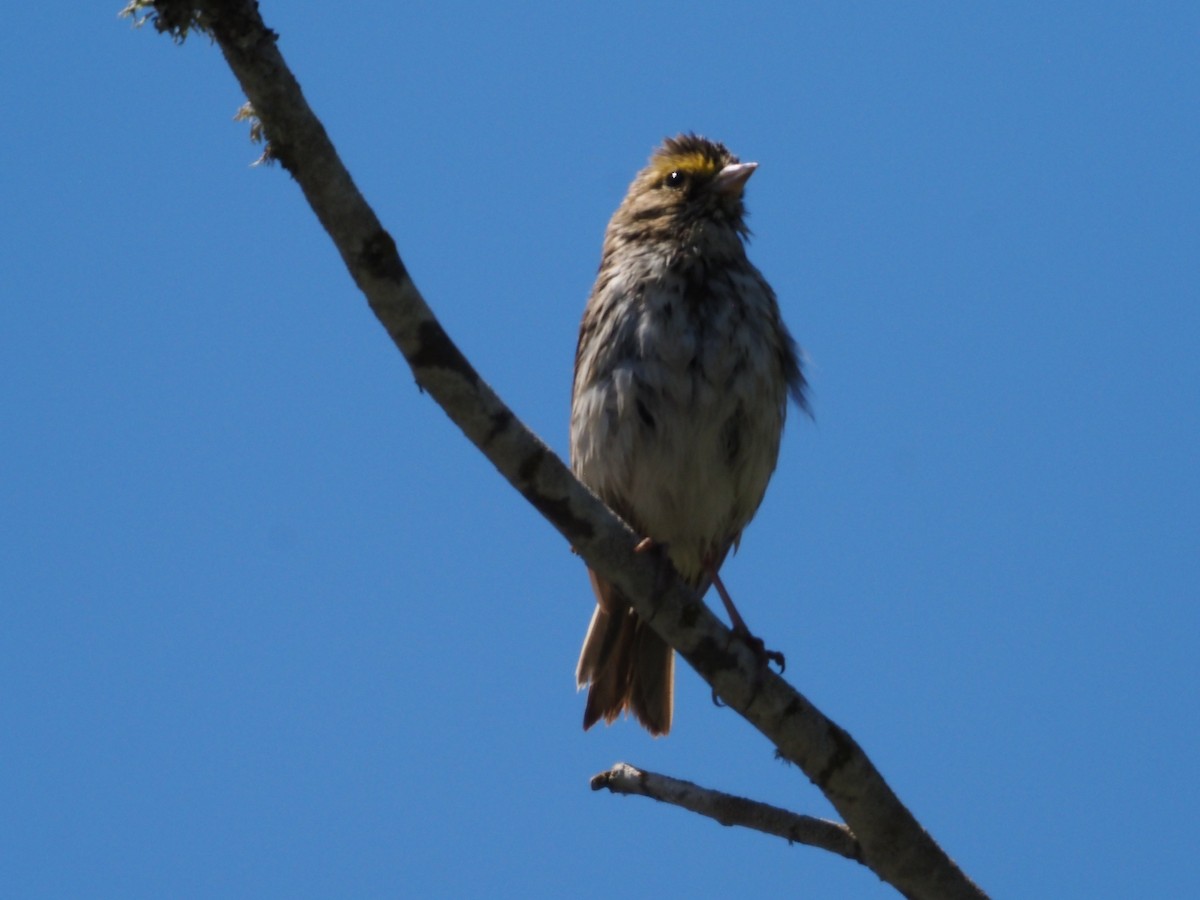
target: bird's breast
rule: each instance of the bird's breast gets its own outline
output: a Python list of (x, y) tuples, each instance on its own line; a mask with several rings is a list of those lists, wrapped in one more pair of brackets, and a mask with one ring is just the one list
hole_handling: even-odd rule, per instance
[(703, 290), (686, 278), (668, 276), (641, 284), (635, 293), (627, 295), (608, 332), (608, 340), (591, 347), (594, 378), (577, 386), (572, 415), (571, 444), (573, 466), (581, 479), (646, 534), (667, 545), (674, 563), (685, 577), (698, 578), (703, 558), (735, 538), (758, 508), (777, 457), (783, 416), (784, 390), (770, 333), (770, 311), (756, 308), (773, 302), (769, 295), (742, 296), (754, 283), (739, 284), (731, 278), (716, 278)]

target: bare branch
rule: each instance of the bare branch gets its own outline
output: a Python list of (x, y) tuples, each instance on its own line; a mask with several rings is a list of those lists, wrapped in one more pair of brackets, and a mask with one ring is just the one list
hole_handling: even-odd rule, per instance
[(152, 5), (154, 26), (179, 40), (189, 27), (201, 29), (216, 41), (263, 125), (272, 155), (296, 180), (375, 314), (410, 365), (417, 382), (518, 491), (575, 547), (588, 564), (630, 598), (638, 613), (708, 682), (722, 699), (772, 741), (781, 756), (795, 763), (827, 796), (860, 841), (862, 862), (908, 897), (978, 899), (985, 895), (965, 876), (905, 808), (854, 740), (776, 674), (763, 670), (751, 648), (726, 628), (678, 577), (664, 578), (656, 559), (634, 552), (635, 534), (572, 476), (568, 468), (504, 405), (451, 341), (411, 280), (392, 239), (362, 197), (275, 45), (277, 36), (264, 25), (254, 0), (135, 0), (135, 12), (145, 14)]
[(699, 786), (691, 782), (639, 769), (625, 763), (618, 763), (611, 769), (593, 776), (590, 783), (593, 790), (607, 789), (614, 793), (649, 797), (711, 818), (725, 826), (741, 826), (783, 838), (790, 843), (797, 843), (819, 848), (861, 863), (861, 849), (852, 832), (843, 824), (796, 813), (774, 806)]

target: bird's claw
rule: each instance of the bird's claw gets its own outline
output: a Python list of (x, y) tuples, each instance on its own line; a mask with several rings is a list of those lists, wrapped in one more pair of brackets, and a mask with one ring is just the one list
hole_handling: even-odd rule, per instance
[[(755, 677), (756, 685), (761, 677), (761, 670), (768, 667), (770, 663), (777, 664), (780, 675), (786, 670), (786, 663), (784, 654), (780, 652), (766, 649), (764, 642), (756, 636), (735, 628), (735, 631), (749, 647), (759, 664), (759, 670)], [(718, 707), (728, 706), (718, 695), (714, 687), (711, 694), (713, 704)]]
[(765, 667), (774, 662), (778, 667), (779, 673), (782, 674), (786, 668), (786, 660), (782, 652), (767, 649), (763, 640), (752, 634), (747, 633), (740, 635), (759, 661), (760, 666)]
[(773, 662), (778, 668), (779, 674), (783, 674), (786, 669), (786, 662), (785, 657), (781, 651), (767, 650), (759, 639), (755, 652), (764, 667)]

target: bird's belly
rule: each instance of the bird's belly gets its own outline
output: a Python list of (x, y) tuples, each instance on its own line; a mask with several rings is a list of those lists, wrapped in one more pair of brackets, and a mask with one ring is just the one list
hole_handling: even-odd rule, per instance
[(737, 522), (737, 486), (731, 478), (717, 424), (701, 416), (661, 422), (664, 429), (675, 429), (673, 439), (663, 441), (647, 434), (634, 443), (627, 502), (649, 536), (666, 545), (675, 565), (685, 577), (697, 578), (705, 558), (740, 530), (744, 522)]
[(686, 579), (698, 580), (706, 560), (720, 554), (750, 520), (759, 505), (778, 455), (782, 400), (764, 396), (762, 383), (753, 378), (744, 392), (713, 390), (711, 386), (693, 385), (685, 393), (646, 390), (647, 373), (619, 369), (609, 378), (590, 386), (576, 401), (572, 431), (572, 456), (576, 472), (585, 483), (631, 520), (632, 525), (666, 547), (675, 566)]

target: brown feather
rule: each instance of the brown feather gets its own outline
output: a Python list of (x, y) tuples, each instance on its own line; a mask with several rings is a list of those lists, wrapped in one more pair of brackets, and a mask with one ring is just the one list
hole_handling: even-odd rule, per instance
[(654, 736), (665, 735), (670, 731), (673, 703), (673, 650), (639, 618), (618, 590), (588, 569), (598, 601), (581, 652), (576, 673), (578, 686), (589, 686), (583, 724), (585, 731), (601, 719), (610, 724), (627, 708)]

